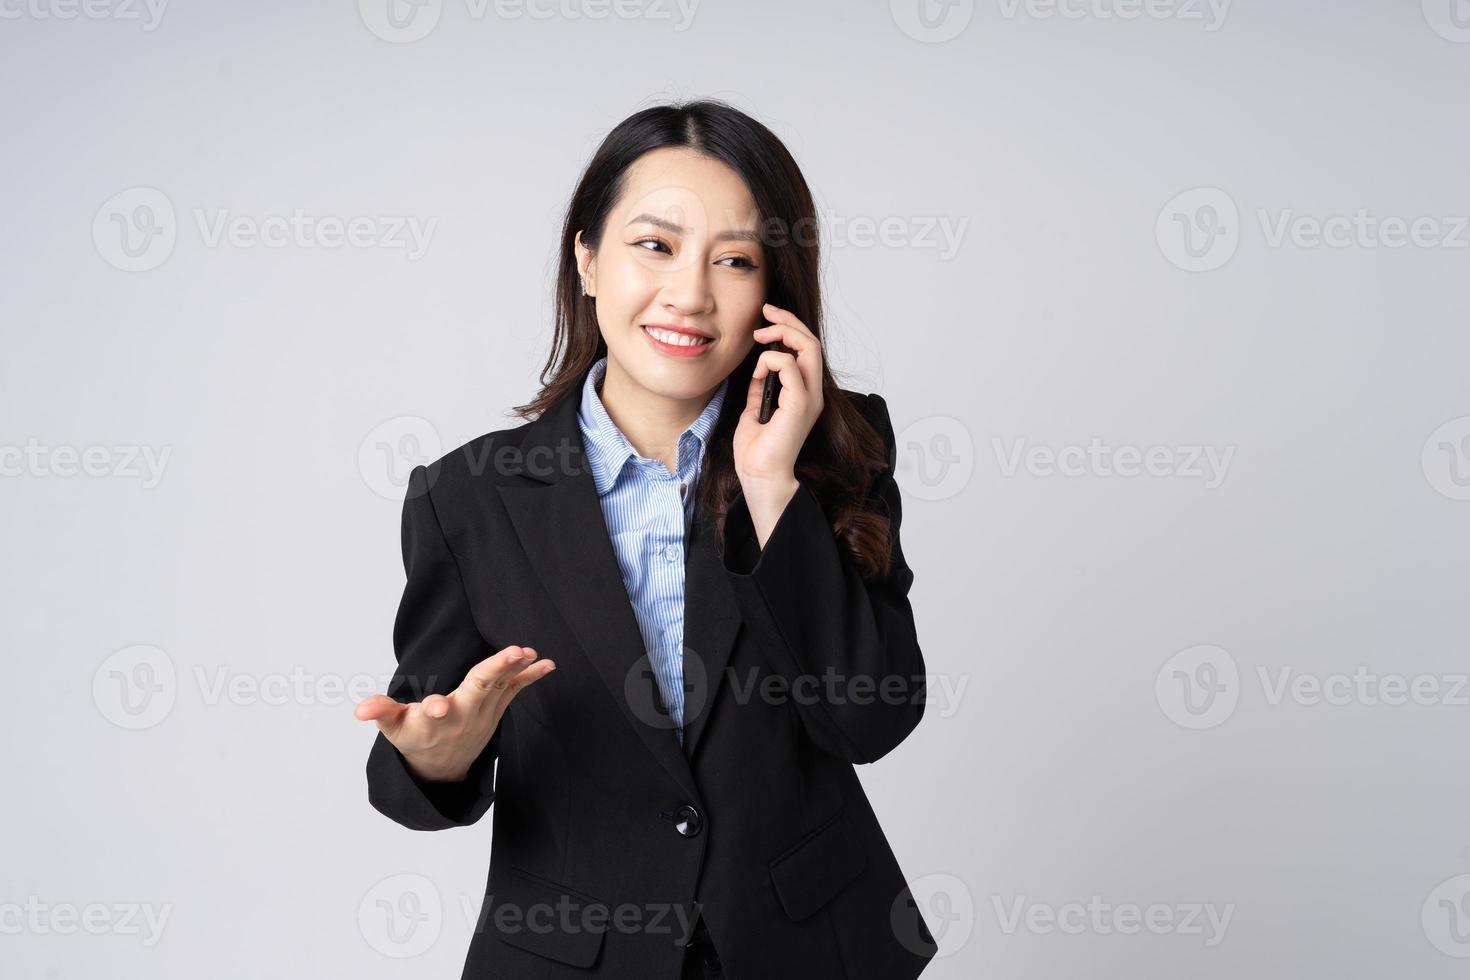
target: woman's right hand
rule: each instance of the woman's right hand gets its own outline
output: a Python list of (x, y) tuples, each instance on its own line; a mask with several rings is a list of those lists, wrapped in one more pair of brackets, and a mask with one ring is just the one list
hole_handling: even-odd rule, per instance
[(401, 753), (414, 777), (431, 781), (456, 782), (465, 779), (471, 766), (489, 743), (510, 701), (525, 687), (547, 675), (556, 667), (553, 661), (537, 661), (534, 648), (511, 645), (473, 666), (456, 689), (447, 695), (432, 694), (420, 702), (400, 703), (384, 694), (372, 695), (359, 702), (354, 713), (359, 720), (376, 720), (379, 730)]

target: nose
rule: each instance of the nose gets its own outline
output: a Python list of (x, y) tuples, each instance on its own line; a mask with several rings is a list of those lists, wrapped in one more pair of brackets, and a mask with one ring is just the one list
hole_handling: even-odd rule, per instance
[(679, 263), (667, 272), (663, 290), (663, 300), (666, 307), (677, 311), (681, 317), (707, 312), (712, 304), (711, 282), (707, 262), (697, 259), (684, 263)]

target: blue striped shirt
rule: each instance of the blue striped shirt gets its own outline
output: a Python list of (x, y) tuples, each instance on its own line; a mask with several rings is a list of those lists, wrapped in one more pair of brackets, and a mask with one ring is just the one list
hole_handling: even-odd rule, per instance
[(604, 518), (658, 686), (679, 740), (683, 743), (683, 642), (685, 570), (685, 545), (694, 514), (695, 489), (709, 435), (718, 419), (729, 383), (726, 378), (698, 417), (679, 437), (677, 473), (671, 473), (665, 463), (639, 455), (607, 413), (598, 393), (608, 364), (605, 355), (591, 368), (584, 383), (578, 420)]

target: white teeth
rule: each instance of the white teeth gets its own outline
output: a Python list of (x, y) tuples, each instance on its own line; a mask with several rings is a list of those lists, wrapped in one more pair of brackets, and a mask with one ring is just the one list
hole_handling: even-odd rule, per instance
[(644, 329), (658, 340), (676, 346), (698, 346), (709, 342), (708, 338), (701, 338), (691, 335), (644, 326)]

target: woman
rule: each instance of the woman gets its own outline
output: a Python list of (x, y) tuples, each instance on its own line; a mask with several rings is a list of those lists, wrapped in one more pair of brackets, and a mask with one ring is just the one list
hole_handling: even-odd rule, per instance
[[(786, 980), (901, 980), (919, 975), (936, 949), (852, 766), (885, 756), (916, 727), (924, 711), (924, 665), (907, 596), (913, 578), (900, 548), (893, 430), (883, 398), (838, 389), (823, 358), (814, 209), (807, 185), (785, 146), (762, 124), (717, 101), (646, 109), (621, 122), (602, 143), (575, 191), (563, 226), (554, 340), (537, 399), (517, 410), (527, 423), (480, 437), (412, 473), (403, 509), (402, 540), (407, 581), (393, 630), (398, 669), (387, 693), (360, 702), (356, 716), (379, 726), (366, 768), (372, 806), (417, 831), (468, 826), (496, 803), (486, 896), (464, 977)], [(767, 422), (758, 419), (765, 378), (779, 377), (779, 403)]]

